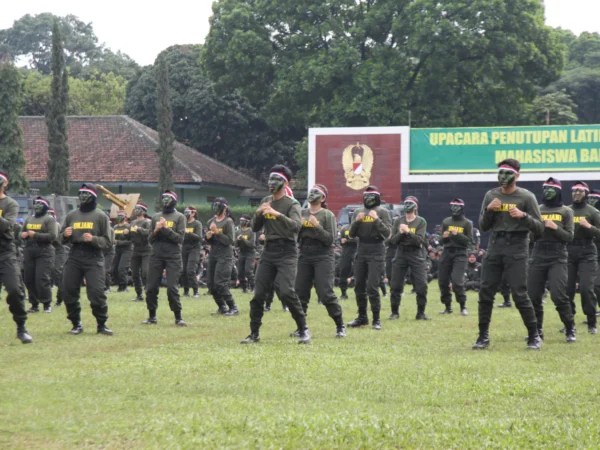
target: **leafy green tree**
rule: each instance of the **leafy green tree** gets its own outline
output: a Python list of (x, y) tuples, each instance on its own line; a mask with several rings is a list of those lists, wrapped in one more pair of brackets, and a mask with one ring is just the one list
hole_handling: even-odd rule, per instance
[(2, 167), (9, 172), (9, 190), (20, 193), (28, 193), (29, 183), (24, 172), (26, 161), (23, 149), (23, 141), (22, 130), (18, 123), (18, 116), (21, 85), (20, 75), (18, 71), (10, 60), (0, 58), (0, 159)]
[(531, 117), (531, 124), (540, 125), (546, 125), (548, 118), (551, 125), (570, 125), (578, 122), (578, 118), (574, 111), (578, 107), (565, 91), (557, 91), (539, 97), (534, 100), (532, 104)]
[(69, 191), (69, 171), (70, 167), (69, 152), (67, 141), (67, 128), (66, 119), (68, 100), (68, 75), (66, 69), (61, 37), (58, 24), (55, 22), (52, 33), (52, 60), (51, 64), (52, 74), (51, 89), (52, 93), (50, 105), (46, 119), (48, 131), (49, 157), (48, 161), (47, 182), (50, 192), (59, 195), (67, 195)]
[(173, 149), (174, 137), (172, 132), (173, 116), (171, 104), (168, 68), (164, 58), (159, 58), (158, 61), (156, 74), (157, 92), (157, 117), (159, 140), (159, 146), (157, 150), (159, 157), (160, 164), (159, 187), (159, 192), (173, 189), (173, 174), (174, 166)]

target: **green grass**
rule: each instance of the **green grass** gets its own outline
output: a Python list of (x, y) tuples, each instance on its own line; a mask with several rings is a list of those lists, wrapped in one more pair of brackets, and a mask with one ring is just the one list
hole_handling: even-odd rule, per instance
[[(546, 341), (541, 352), (525, 352), (525, 330), (517, 310), (494, 310), (491, 347), (488, 351), (471, 351), (477, 332), (476, 294), (469, 293), (469, 317), (437, 315), (441, 308), (437, 286), (431, 283), (428, 312), (433, 322), (415, 322), (415, 295), (405, 295), (399, 321), (383, 321), (383, 330), (348, 330), (348, 338), (336, 341), (334, 324), (313, 297), (308, 319), (314, 343), (303, 347), (287, 336), (295, 327), (290, 315), (282, 312), (278, 300), (265, 315), (260, 345), (243, 346), (238, 343), (248, 334), (249, 296), (233, 291), (242, 312), (239, 317), (210, 317), (215, 306), (211, 298), (183, 299), (187, 329), (176, 328), (162, 290), (157, 326), (139, 325), (146, 316), (145, 304), (130, 302), (131, 294), (110, 294), (108, 325), (116, 332), (114, 337), (97, 336), (87, 299), (83, 303), (84, 335), (70, 336), (63, 306), (50, 314), (32, 314), (27, 325), (36, 342), (25, 346), (15, 339), (14, 327), (7, 308), (0, 309), (0, 448), (170, 448), (530, 448), (597, 448), (600, 436), (598, 336), (590, 336), (580, 324), (577, 344), (565, 344), (557, 314), (551, 304), (546, 305)], [(346, 323), (355, 317), (356, 307), (353, 297), (343, 303)], [(389, 299), (383, 299), (384, 319), (389, 315)]]

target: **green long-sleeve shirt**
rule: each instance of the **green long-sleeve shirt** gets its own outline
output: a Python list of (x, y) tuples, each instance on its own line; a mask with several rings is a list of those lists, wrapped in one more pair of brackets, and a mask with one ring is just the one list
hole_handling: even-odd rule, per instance
[[(176, 211), (169, 213), (158, 213), (153, 216), (151, 224), (152, 231), (150, 235), (150, 240), (155, 256), (162, 258), (181, 258), (181, 245), (183, 241), (185, 232), (185, 224), (186, 220), (184, 215)], [(165, 226), (156, 231), (156, 227), (162, 217), (167, 222)]]
[(14, 241), (14, 233), (13, 226), (15, 225), (19, 209), (18, 203), (10, 197), (5, 197), (0, 200), (0, 248), (4, 248), (10, 243)]
[(540, 206), (541, 216), (543, 221), (548, 220), (552, 221), (559, 227), (555, 230), (551, 229), (544, 226), (544, 230), (537, 242), (557, 242), (568, 243), (573, 240), (574, 232), (573, 212), (570, 208), (565, 206), (551, 207), (542, 204)]
[[(63, 244), (79, 244), (88, 245), (93, 248), (102, 249), (111, 248), (113, 244), (111, 229), (108, 218), (99, 208), (89, 212), (83, 212), (79, 209), (70, 212), (67, 216), (61, 230), (61, 239)], [(73, 228), (72, 235), (68, 238), (64, 236), (64, 231), (69, 227)], [(94, 237), (90, 243), (85, 242), (83, 235), (89, 233)]]
[(23, 226), (22, 231), (34, 231), (35, 235), (32, 237), (28, 237), (24, 239), (26, 245), (37, 242), (50, 244), (57, 239), (58, 233), (56, 222), (52, 217), (46, 214), (46, 215), (40, 217), (30, 216), (26, 218)]
[(286, 196), (274, 201), (272, 195), (262, 199), (261, 205), (265, 203), (270, 202), (273, 209), (281, 214), (280, 215), (264, 214), (258, 212), (254, 215), (252, 223), (252, 231), (257, 232), (264, 228), (264, 232), (266, 241), (270, 241), (282, 239), (287, 241), (296, 242), (299, 230), (302, 224), (301, 214), (301, 210), (300, 206), (296, 200)]
[[(471, 221), (463, 217), (458, 219), (451, 217), (445, 218), (442, 223), (442, 242), (444, 248), (462, 248), (466, 249), (472, 246), (473, 228)], [(449, 236), (446, 238), (443, 237), (445, 231), (449, 231)], [(457, 234), (452, 234), (455, 230)]]
[[(420, 216), (416, 216), (413, 220), (409, 222), (406, 216), (396, 218), (392, 226), (393, 235), (389, 242), (393, 245), (397, 245), (405, 247), (422, 247), (426, 244), (427, 240), (426, 234), (427, 224), (426, 220)], [(409, 227), (409, 233), (400, 233), (400, 227), (403, 223)]]
[[(531, 231), (536, 237), (542, 234), (544, 228), (539, 207), (534, 195), (529, 191), (522, 188), (518, 188), (511, 194), (503, 194), (500, 187), (487, 192), (483, 201), (479, 221), (480, 229), (485, 232), (489, 231), (498, 232), (502, 231), (509, 232), (516, 232)], [(510, 216), (509, 211), (512, 208), (517, 208), (528, 215), (524, 218), (514, 218)], [(496, 198), (500, 199), (502, 205), (494, 211), (487, 211), (487, 206)]]
[(149, 250), (151, 249), (149, 241), (149, 237), (151, 233), (151, 219), (141, 218), (143, 219), (137, 219), (131, 222), (130, 233), (130, 238), (133, 243), (134, 247), (134, 251), (140, 252), (141, 251)]
[(202, 226), (201, 222), (197, 220), (193, 220), (192, 222), (186, 222), (185, 234), (183, 244), (187, 248), (199, 248), (201, 244), (203, 238), (202, 233)]
[[(374, 219), (368, 215), (371, 209), (363, 207), (359, 208), (354, 212), (351, 223), (349, 237), (354, 238), (359, 237), (359, 242), (380, 241), (382, 242), (389, 238), (391, 233), (392, 223), (391, 217), (389, 211), (385, 208), (380, 206), (372, 209), (377, 213), (378, 218)], [(360, 213), (364, 214), (363, 220), (359, 222), (356, 219)]]
[(231, 256), (233, 253), (233, 245), (235, 238), (235, 228), (234, 223), (228, 216), (219, 221), (214, 217), (209, 220), (207, 224), (209, 231), (212, 224), (215, 224), (219, 232), (218, 234), (213, 234), (207, 241), (211, 246), (210, 257), (227, 256)]
[[(578, 205), (571, 205), (570, 207), (573, 212), (574, 228), (574, 240), (595, 239), (600, 237), (600, 211), (584, 202), (582, 207)], [(583, 218), (593, 226), (588, 229), (582, 226), (580, 223)]]
[(241, 254), (250, 254), (255, 252), (255, 234), (250, 227), (246, 228), (243, 228), (239, 230), (237, 238), (235, 244), (240, 250)]
[(125, 223), (114, 226), (115, 239), (115, 243), (117, 247), (132, 247), (131, 238), (130, 225)]
[[(337, 235), (337, 224), (335, 216), (330, 210), (324, 209), (312, 214), (309, 209), (305, 209), (301, 210), (302, 226), (299, 233), (299, 238), (300, 242), (306, 239), (319, 240), (325, 247), (332, 247)], [(317, 219), (318, 223), (316, 226), (310, 223), (309, 218), (312, 215)]]

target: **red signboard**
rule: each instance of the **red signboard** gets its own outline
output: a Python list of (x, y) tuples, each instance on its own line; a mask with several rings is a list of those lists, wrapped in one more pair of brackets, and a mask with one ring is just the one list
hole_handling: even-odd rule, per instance
[(324, 184), (329, 190), (328, 201), (329, 209), (336, 214), (345, 204), (362, 204), (362, 194), (365, 188), (370, 185), (376, 186), (382, 194), (382, 200), (388, 203), (397, 204), (402, 202), (400, 172), (402, 151), (408, 151), (409, 133), (408, 127), (384, 128), (324, 129), (311, 129), (309, 143), (309, 188), (315, 183)]

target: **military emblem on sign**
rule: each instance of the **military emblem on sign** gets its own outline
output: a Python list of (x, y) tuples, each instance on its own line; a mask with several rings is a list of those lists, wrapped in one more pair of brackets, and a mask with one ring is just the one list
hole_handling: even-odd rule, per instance
[(347, 186), (354, 190), (362, 190), (370, 184), (370, 179), (374, 161), (373, 151), (366, 145), (358, 144), (348, 146), (344, 151), (342, 157), (342, 164), (344, 171)]

